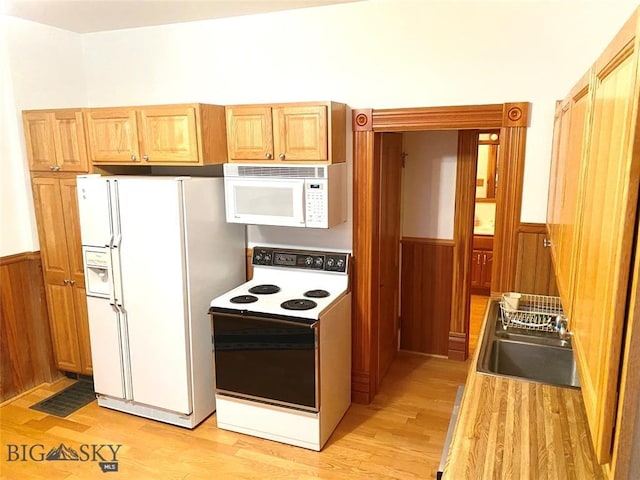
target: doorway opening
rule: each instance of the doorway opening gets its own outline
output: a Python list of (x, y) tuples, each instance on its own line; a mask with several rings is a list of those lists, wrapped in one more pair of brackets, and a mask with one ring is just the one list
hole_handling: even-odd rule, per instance
[(495, 220), (497, 208), (497, 191), (499, 187), (499, 164), (500, 130), (478, 130), (478, 137), (475, 199), (473, 237), (471, 263), (471, 275), (469, 329), (469, 355), (475, 350), (484, 313), (491, 294), (493, 259), (493, 244), (495, 232)]
[(456, 177), (456, 200), (452, 254), (451, 309), (448, 328), (447, 353), (448, 358), (463, 360), (468, 357), (468, 344), (469, 300), (476, 172), (477, 138), (471, 131), (496, 129), (500, 131), (501, 144), (499, 159), (501, 167), (500, 178), (504, 188), (498, 189), (498, 205), (510, 205), (498, 211), (495, 218), (494, 259), (492, 271), (492, 287), (496, 292), (512, 290), (516, 272), (517, 232), (520, 218), (522, 183), (529, 103), (518, 103), (466, 106), (353, 111), (354, 150), (353, 175), (353, 252), (354, 258), (352, 274), (353, 302), (353, 323), (352, 397), (355, 402), (368, 403), (373, 398), (393, 356), (380, 354), (380, 342), (391, 323), (396, 325), (397, 319), (381, 315), (381, 306), (394, 299), (381, 297), (381, 284), (382, 246), (390, 242), (382, 242), (380, 226), (381, 198), (381, 158), (375, 151), (380, 133), (428, 130), (460, 130), (457, 150), (464, 160), (458, 162)]

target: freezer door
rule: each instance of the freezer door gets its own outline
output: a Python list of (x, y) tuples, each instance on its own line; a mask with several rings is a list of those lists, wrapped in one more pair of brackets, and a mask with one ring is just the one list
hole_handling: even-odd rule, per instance
[(111, 221), (112, 200), (109, 187), (112, 181), (98, 175), (77, 176), (78, 209), (79, 213), (82, 245), (89, 246), (109, 246), (113, 239), (113, 232)]
[(182, 200), (181, 181), (174, 179), (148, 179), (119, 177), (116, 184), (121, 240), (117, 249), (119, 250), (122, 293), (119, 298), (127, 315), (131, 380), (134, 401), (184, 414), (192, 413), (191, 374), (189, 343), (189, 325), (187, 311), (186, 296)]
[(93, 370), (94, 389), (96, 393), (124, 399), (124, 374), (122, 348), (122, 342), (120, 318), (110, 305), (109, 299), (87, 296), (87, 302)]

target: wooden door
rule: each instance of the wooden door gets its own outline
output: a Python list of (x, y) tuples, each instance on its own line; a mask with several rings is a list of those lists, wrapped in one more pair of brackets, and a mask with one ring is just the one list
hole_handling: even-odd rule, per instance
[(86, 145), (84, 121), (82, 112), (78, 110), (58, 110), (51, 113), (53, 118), (54, 126), (55, 144), (57, 163), (61, 171), (78, 172), (88, 172), (88, 167), (89, 169)]
[(67, 233), (64, 220), (64, 206), (62, 201), (60, 179), (56, 178), (34, 178), (32, 182), (35, 212), (37, 219), (40, 247), (45, 281), (52, 284), (63, 285), (70, 279), (67, 240)]
[[(609, 462), (617, 403), (622, 336), (625, 322), (626, 300), (637, 206), (640, 164), (640, 151), (637, 140), (640, 133), (637, 123), (638, 87), (637, 57), (634, 51), (634, 43), (623, 39), (621, 49), (612, 55), (600, 59), (594, 67), (592, 120), (587, 161), (584, 174), (581, 230), (578, 244), (575, 288), (570, 328), (574, 331), (573, 344), (578, 366), (586, 412), (596, 455), (600, 463)], [(606, 53), (616, 52), (610, 48)]]
[(67, 282), (62, 284), (52, 283), (46, 283), (47, 299), (52, 338), (57, 365), (59, 369), (78, 373), (82, 371), (81, 357), (77, 339), (77, 328), (75, 319), (74, 300), (74, 288)]
[(226, 107), (227, 140), (229, 161), (245, 161), (249, 160), (260, 161), (270, 161), (274, 159), (273, 150), (272, 114), (271, 107), (255, 106)]
[(108, 164), (141, 162), (139, 151), (136, 114), (135, 110), (128, 108), (106, 108), (104, 109), (90, 109), (87, 113), (87, 122), (89, 155), (92, 162)]
[(54, 125), (52, 121), (52, 116), (50, 112), (23, 112), (23, 123), (27, 154), (29, 162), (29, 169), (33, 171), (49, 171), (54, 170), (57, 165), (56, 158), (56, 151), (54, 129)]
[(165, 106), (144, 108), (138, 111), (139, 119), (139, 132), (141, 143), (142, 161), (150, 163), (199, 163), (200, 159), (199, 154), (195, 107), (191, 106), (163, 107)]
[(376, 134), (375, 149), (376, 153), (375, 157), (380, 167), (379, 239), (379, 256), (380, 282), (377, 302), (379, 327), (378, 332), (379, 358), (378, 363), (378, 384), (382, 380), (395, 357), (398, 347), (400, 284), (400, 236), (402, 165), (402, 134), (392, 133)]
[(283, 107), (273, 108), (273, 124), (274, 150), (277, 160), (286, 161), (328, 161), (328, 139), (327, 106), (311, 106)]

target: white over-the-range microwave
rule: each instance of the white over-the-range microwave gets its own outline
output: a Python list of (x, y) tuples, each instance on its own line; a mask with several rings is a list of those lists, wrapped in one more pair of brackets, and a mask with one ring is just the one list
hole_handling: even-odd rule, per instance
[(347, 205), (346, 164), (314, 165), (297, 164), (279, 165), (226, 163), (224, 167), (224, 176), (226, 211), (227, 222), (249, 224), (320, 228), (329, 228), (346, 221)]

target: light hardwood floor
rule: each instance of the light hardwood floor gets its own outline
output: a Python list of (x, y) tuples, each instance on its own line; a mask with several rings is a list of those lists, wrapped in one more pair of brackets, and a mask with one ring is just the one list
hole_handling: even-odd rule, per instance
[[(382, 384), (380, 392), (370, 405), (352, 405), (321, 453), (217, 429), (215, 414), (192, 431), (101, 408), (94, 401), (63, 420), (32, 410), (28, 407), (73, 382), (67, 379), (52, 385), (44, 386), (0, 407), (0, 479), (88, 479), (92, 478), (123, 479), (318, 479), (435, 479), (457, 387), (465, 382), (468, 363), (404, 352), (398, 354)], [(122, 444), (117, 454), (119, 471), (104, 475), (95, 461), (7, 461), (9, 445), (41, 445), (33, 453), (47, 452), (61, 443), (78, 450), (82, 444)]]
[(489, 298), (488, 296), (478, 295), (472, 294), (471, 297), (470, 313), (469, 336), (469, 356), (472, 356), (476, 348), (482, 322), (484, 318), (485, 311)]

